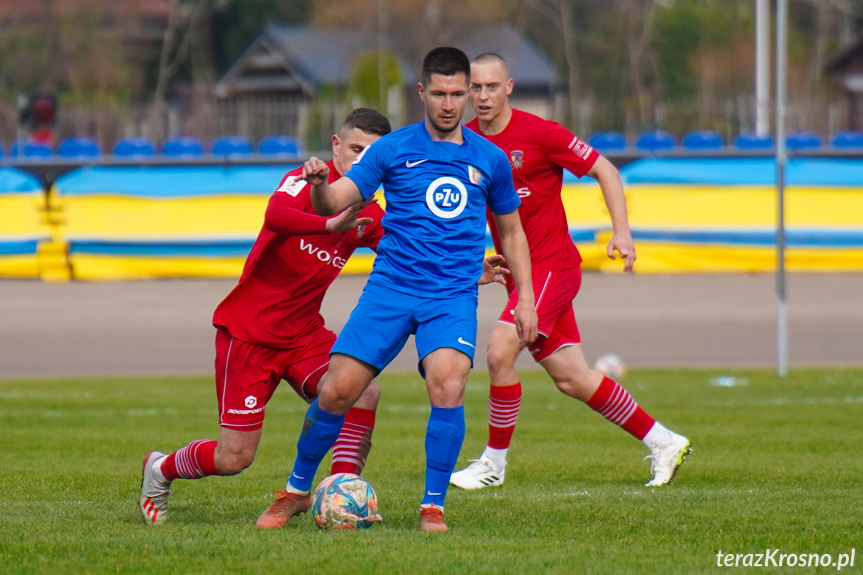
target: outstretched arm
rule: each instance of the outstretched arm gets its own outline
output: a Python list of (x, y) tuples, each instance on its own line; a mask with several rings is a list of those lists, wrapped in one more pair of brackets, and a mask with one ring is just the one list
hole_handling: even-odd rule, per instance
[(538, 322), (535, 307), (535, 299), (532, 283), (530, 257), (528, 245), (517, 209), (505, 214), (495, 214), (495, 218), (499, 231), (502, 250), (518, 292), (518, 299), (514, 315), (514, 323), (521, 342), (525, 344), (533, 342), (537, 337), (537, 326)]
[(310, 197), (315, 212), (323, 216), (331, 216), (354, 204), (361, 202), (363, 198), (358, 188), (350, 178), (342, 177), (331, 184), (328, 184), (329, 168), (322, 160), (312, 156), (303, 166), (302, 177), (311, 186)]
[(603, 195), (604, 201), (610, 215), (613, 229), (612, 237), (607, 246), (608, 258), (615, 259), (615, 250), (625, 260), (624, 271), (630, 271), (633, 267), (636, 258), (636, 254), (629, 224), (625, 196), (619, 172), (606, 158), (600, 156), (587, 174), (597, 180)]

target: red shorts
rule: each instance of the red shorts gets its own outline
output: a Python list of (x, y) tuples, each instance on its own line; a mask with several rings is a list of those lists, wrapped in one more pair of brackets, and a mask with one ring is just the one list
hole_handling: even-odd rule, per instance
[[(580, 336), (571, 303), (580, 289), (582, 274), (580, 266), (567, 269), (548, 272), (535, 272), (532, 277), (538, 320), (538, 328), (539, 336), (535, 342), (527, 347), (536, 362), (544, 360), (556, 351), (568, 345), (580, 344)], [(509, 299), (499, 319), (502, 323), (513, 324), (514, 311), (518, 300), (518, 290), (513, 287), (509, 294)]]
[(329, 354), (336, 337), (334, 333), (322, 327), (304, 338), (304, 343), (294, 348), (286, 349), (273, 348), (250, 343), (234, 338), (224, 327), (218, 327), (216, 337), (216, 352), (215, 371), (220, 425), (227, 428), (242, 431), (256, 430), (262, 427), (265, 414), (265, 407), (283, 378), (305, 402), (310, 402), (314, 399), (318, 382), (328, 366)]

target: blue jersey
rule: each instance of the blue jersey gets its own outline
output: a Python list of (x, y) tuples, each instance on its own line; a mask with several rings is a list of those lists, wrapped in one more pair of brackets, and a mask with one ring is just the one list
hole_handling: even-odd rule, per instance
[(512, 174), (507, 157), (498, 147), (463, 127), (464, 142), (460, 145), (432, 140), (424, 124), (420, 122), (392, 132), (365, 148), (346, 175), (356, 184), (364, 198), (370, 198), (382, 183), (386, 202), (386, 214), (382, 221), (385, 234), (379, 244), (370, 282), (379, 283), (397, 291), (422, 297), (437, 297), (476, 292), (485, 251), (486, 207), (499, 215), (517, 210), (520, 201), (512, 182)]

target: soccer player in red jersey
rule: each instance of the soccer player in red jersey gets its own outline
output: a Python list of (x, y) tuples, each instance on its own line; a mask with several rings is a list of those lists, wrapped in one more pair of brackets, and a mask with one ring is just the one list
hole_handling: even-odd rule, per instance
[[(355, 249), (362, 247), (376, 248), (383, 234), (383, 210), (371, 200), (353, 206), (330, 218), (317, 215), (310, 204), (309, 187), (300, 177), (302, 166), (286, 174), (268, 203), (263, 226), (251, 250), (237, 285), (215, 310), (213, 322), (217, 329), (215, 367), (220, 429), (218, 441), (199, 439), (168, 455), (155, 451), (145, 457), (139, 508), (146, 523), (161, 524), (168, 519), (167, 501), (173, 479), (197, 479), (213, 475), (235, 475), (252, 464), (261, 435), (266, 405), (283, 378), (306, 403), (317, 397), (319, 380), (326, 371), (335, 334), (325, 328), (320, 309), (325, 293)], [(349, 411), (333, 450), (331, 473), (361, 473), (370, 447), (380, 389), (374, 381)], [(331, 181), (345, 173), (365, 147), (391, 131), (389, 120), (374, 110), (361, 108), (349, 113), (338, 134), (332, 137), (333, 158), (329, 163)]]
[[(646, 486), (668, 485), (691, 449), (688, 439), (669, 430), (649, 416), (617, 382), (590, 368), (584, 356), (572, 305), (581, 283), (581, 257), (570, 236), (561, 195), (564, 168), (578, 177), (588, 175), (598, 181), (614, 230), (606, 251), (612, 260), (617, 252), (624, 261), (624, 270), (631, 270), (636, 258), (621, 179), (614, 165), (559, 124), (510, 107), (508, 97), (514, 86), (505, 60), (497, 54), (485, 53), (472, 60), (470, 98), (477, 117), (466, 125), (500, 147), (510, 159), (515, 187), (521, 197), (520, 216), (529, 244), (540, 337), (527, 347), (535, 360), (545, 369), (561, 392), (578, 399), (646, 444), (650, 452), (652, 477)], [(519, 297), (513, 283), (507, 282), (509, 300), (490, 337), (487, 358), (491, 381), (489, 401), (489, 441), (481, 458), (451, 476), (451, 483), (464, 489), (478, 489), (504, 483), (506, 456), (516, 423), (522, 392), (515, 362), (522, 348), (512, 322), (512, 311)], [(492, 237), (499, 254), (500, 246), (494, 220), (488, 219)]]

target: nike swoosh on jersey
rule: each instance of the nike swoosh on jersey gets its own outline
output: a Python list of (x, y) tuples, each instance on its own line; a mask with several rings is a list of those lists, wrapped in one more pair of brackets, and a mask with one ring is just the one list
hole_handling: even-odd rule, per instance
[(474, 348), (476, 347), (472, 344), (464, 340), (460, 337), (457, 339), (458, 343), (469, 346), (472, 348)]
[(407, 168), (411, 168), (415, 166), (425, 162), (429, 160), (427, 159), (424, 159), (412, 162), (408, 160), (409, 161), (406, 161), (405, 165)]

